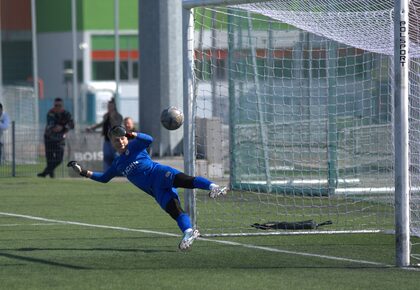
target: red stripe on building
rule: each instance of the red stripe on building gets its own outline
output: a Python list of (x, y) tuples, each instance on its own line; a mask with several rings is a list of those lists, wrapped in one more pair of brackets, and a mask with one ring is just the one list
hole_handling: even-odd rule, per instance
[[(104, 61), (114, 61), (115, 59), (115, 51), (111, 50), (94, 50), (96, 51), (92, 51), (92, 58), (93, 60)], [(138, 51), (134, 50), (120, 50), (119, 56), (121, 61), (122, 60), (126, 60), (130, 59), (132, 60), (136, 60), (140, 57)]]

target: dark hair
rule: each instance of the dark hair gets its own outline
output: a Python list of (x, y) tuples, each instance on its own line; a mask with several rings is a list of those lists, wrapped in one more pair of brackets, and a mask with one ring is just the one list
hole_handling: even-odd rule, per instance
[(54, 102), (63, 102), (63, 99), (58, 97), (54, 99)]
[(113, 126), (108, 132), (107, 134), (109, 139), (112, 139), (113, 136), (120, 137), (121, 137), (125, 136), (126, 132), (125, 128), (123, 126), (119, 125), (115, 126)]
[(0, 105), (0, 109), (3, 109), (3, 106), (1, 102)]
[(110, 103), (115, 104), (115, 98), (114, 97), (112, 98), (107, 102)]

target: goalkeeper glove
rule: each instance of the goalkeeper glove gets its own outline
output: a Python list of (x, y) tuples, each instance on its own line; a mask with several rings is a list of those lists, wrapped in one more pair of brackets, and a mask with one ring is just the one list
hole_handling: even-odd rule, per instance
[(74, 171), (84, 177), (88, 177), (87, 172), (87, 170), (85, 169), (75, 161), (70, 161), (67, 165), (68, 167), (72, 167)]
[(127, 132), (125, 135), (125, 137), (129, 140), (136, 138), (135, 137), (135, 135), (131, 132)]

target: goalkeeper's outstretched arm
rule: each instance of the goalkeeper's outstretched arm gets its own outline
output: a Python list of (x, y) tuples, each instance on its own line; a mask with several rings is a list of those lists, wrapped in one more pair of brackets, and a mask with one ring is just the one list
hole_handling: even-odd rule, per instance
[(67, 166), (72, 168), (75, 172), (84, 177), (90, 178), (92, 176), (93, 172), (88, 170), (84, 168), (79, 164), (75, 161), (70, 161), (67, 165)]
[(78, 162), (74, 161), (70, 161), (67, 165), (67, 166), (72, 168), (75, 172), (84, 177), (89, 178), (95, 181), (103, 183), (107, 183), (108, 182), (118, 174), (112, 165), (107, 171), (103, 172), (94, 172), (86, 169), (81, 166)]

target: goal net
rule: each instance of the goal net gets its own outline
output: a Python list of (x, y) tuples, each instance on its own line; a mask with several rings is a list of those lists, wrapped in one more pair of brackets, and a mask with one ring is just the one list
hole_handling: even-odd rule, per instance
[[(233, 234), (275, 234), (288, 232), (284, 230), (265, 230), (254, 226), (311, 220), (317, 223), (332, 221), (330, 225), (317, 227), (310, 232), (372, 232), (394, 230), (394, 176), (393, 91), (393, 1), (376, 0), (332, 1), (294, 1), (278, 0), (224, 7), (200, 7), (194, 9), (194, 100), (196, 174), (204, 175), (230, 187), (229, 195), (216, 200), (209, 200), (205, 192), (196, 192), (197, 224), (203, 233), (208, 235)], [(409, 119), (411, 235), (420, 236), (420, 92), (419, 3), (411, 0), (410, 15), (410, 81)]]
[[(38, 125), (38, 105), (34, 91), (32, 87), (20, 86), (3, 86), (1, 91), (0, 102), (2, 102), (5, 111), (9, 115), (10, 121), (15, 123), (15, 136), (13, 137), (12, 123), (4, 132), (1, 141), (3, 145), (2, 159), (0, 163), (3, 165), (11, 165), (13, 161), (17, 164), (36, 164), (38, 161), (38, 149), (40, 141), (40, 135)], [(18, 152), (13, 155), (13, 151)]]

